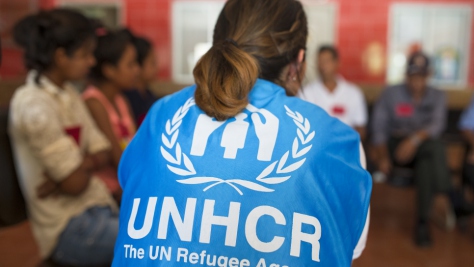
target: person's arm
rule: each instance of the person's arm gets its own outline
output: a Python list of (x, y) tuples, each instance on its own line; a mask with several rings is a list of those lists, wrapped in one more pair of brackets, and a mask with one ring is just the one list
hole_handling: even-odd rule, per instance
[(355, 130), (359, 133), (361, 141), (364, 142), (364, 140), (365, 140), (367, 136), (367, 132), (365, 126), (355, 126), (354, 129)]
[[(106, 151), (102, 151), (95, 154), (85, 156), (80, 167), (72, 173), (68, 179), (61, 183), (56, 182), (55, 179), (46, 172), (44, 174), (46, 181), (41, 184), (37, 187), (37, 196), (40, 198), (46, 198), (52, 195), (57, 195), (62, 193), (67, 194), (74, 195), (78, 195), (84, 191), (87, 187), (89, 179), (81, 177), (82, 176), (81, 172), (84, 172), (90, 179), (91, 173), (100, 169), (105, 165), (109, 164), (109, 153)], [(78, 184), (81, 180), (83, 182)]]
[[(77, 169), (76, 169), (65, 179), (57, 184), (60, 193), (67, 194), (75, 196), (79, 195), (86, 190), (89, 184), (91, 177), (91, 172), (95, 169), (94, 165), (94, 161), (89, 157), (84, 157), (83, 161)], [(48, 172), (48, 179), (52, 179)]]
[(104, 135), (98, 128), (88, 109), (82, 99), (79, 95), (76, 96), (78, 103), (78, 108), (83, 115), (81, 119), (83, 126), (83, 131), (82, 142), (86, 142), (85, 143), (87, 154), (91, 156), (94, 162), (96, 169), (99, 169), (110, 164), (112, 160), (110, 151), (111, 149), (111, 144)]
[(370, 206), (369, 209), (367, 213), (367, 217), (365, 223), (364, 228), (357, 244), (353, 252), (353, 256), (352, 259), (354, 260), (360, 257), (362, 253), (365, 249), (367, 241), (369, 228), (370, 222)]
[(391, 172), (392, 166), (392, 161), (391, 161), (387, 145), (386, 143), (382, 143), (374, 146), (374, 150), (377, 161), (378, 170), (387, 175)]
[(410, 136), (401, 141), (397, 148), (396, 149), (395, 153), (395, 157), (400, 164), (401, 162), (401, 164), (410, 162), (414, 157), (418, 148), (424, 141), (430, 137), (430, 135), (427, 130), (421, 130), (419, 131), (414, 133)]
[(433, 110), (431, 122), (425, 128), (414, 133), (401, 142), (397, 149), (395, 153), (397, 160), (401, 163), (405, 163), (411, 161), (415, 155), (418, 148), (424, 141), (430, 138), (437, 138), (441, 135), (445, 128), (446, 124), (446, 115), (447, 115), (445, 94), (440, 94), (437, 100)]
[(87, 189), (90, 179), (90, 170), (95, 165), (92, 159), (82, 155), (79, 148), (73, 139), (65, 133), (63, 128), (56, 113), (50, 105), (43, 99), (31, 99), (30, 101), (26, 101), (23, 106), (18, 109), (22, 112), (13, 123), (17, 123), (25, 137), (33, 153), (41, 162), (45, 172), (44, 183), (50, 180), (55, 184), (60, 193), (72, 195), (78, 195)]
[(90, 112), (98, 127), (108, 140), (111, 146), (110, 154), (109, 154), (113, 164), (116, 168), (118, 168), (121, 156), (123, 152), (118, 140), (114, 132), (106, 110), (98, 100), (90, 98), (86, 100), (86, 105)]
[[(360, 257), (366, 246), (370, 221), (370, 206), (369, 206), (366, 218), (364, 227), (358, 242), (353, 252), (353, 256), (352, 259), (354, 260)], [(364, 150), (362, 144), (360, 144), (360, 159), (362, 167), (366, 169), (367, 162), (366, 164), (366, 158)]]
[(129, 115), (132, 120), (131, 122), (135, 131), (134, 133), (130, 133), (134, 135), (137, 129), (137, 124), (136, 126), (135, 118), (134, 120), (136, 114), (134, 114), (131, 104), (128, 100), (127, 98), (122, 96), (123, 101), (124, 101), (128, 111)]
[(445, 130), (447, 118), (447, 106), (445, 94), (441, 93), (438, 98), (435, 105), (433, 110), (432, 119), (430, 123), (426, 128), (421, 131), (417, 132), (414, 136), (421, 138), (423, 142), (426, 138), (436, 138), (440, 137), (444, 130)]
[(353, 101), (354, 101), (354, 109), (353, 113), (354, 119), (354, 128), (359, 134), (362, 142), (366, 141), (367, 133), (366, 128), (368, 119), (367, 110), (367, 106), (366, 102), (365, 97), (359, 88), (355, 87), (355, 89), (357, 93), (357, 95)]
[(386, 174), (390, 173), (391, 167), (391, 162), (388, 150), (387, 145), (389, 130), (390, 116), (388, 103), (387, 99), (388, 95), (384, 92), (376, 103), (373, 110), (372, 115), (373, 120), (371, 125), (372, 141), (374, 148), (375, 153), (377, 160), (377, 164), (380, 171)]

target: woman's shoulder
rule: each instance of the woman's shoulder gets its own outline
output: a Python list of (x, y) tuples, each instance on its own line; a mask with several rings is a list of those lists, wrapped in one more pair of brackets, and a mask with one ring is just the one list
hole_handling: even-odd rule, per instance
[(147, 113), (146, 117), (141, 127), (148, 124), (153, 125), (161, 124), (167, 121), (163, 118), (173, 118), (178, 111), (184, 107), (188, 110), (192, 106), (194, 105), (193, 97), (194, 97), (195, 86), (190, 86), (182, 89), (174, 93), (161, 98), (153, 104)]
[(157, 112), (162, 112), (157, 110), (169, 110), (174, 108), (175, 107), (179, 108), (181, 106), (185, 104), (188, 100), (193, 99), (195, 90), (196, 90), (196, 86), (192, 85), (184, 88), (174, 93), (161, 98), (153, 104), (152, 108), (150, 109), (150, 113)]
[(99, 100), (105, 97), (101, 91), (96, 87), (92, 85), (89, 85), (84, 91), (82, 94), (82, 98), (85, 100), (92, 99), (99, 99)]
[(327, 112), (320, 107), (310, 102), (301, 99), (297, 97), (285, 97), (284, 103), (285, 109), (289, 109), (294, 110), (302, 114), (304, 113), (309, 120), (323, 122), (336, 120), (327, 113)]
[(196, 90), (196, 85), (193, 85), (185, 87), (184, 88), (176, 92), (161, 98), (159, 101), (162, 101), (171, 104), (179, 104), (180, 101), (183, 100), (185, 101), (190, 98), (193, 98)]
[(310, 127), (314, 130), (317, 131), (319, 136), (331, 142), (336, 142), (343, 139), (337, 138), (343, 136), (353, 140), (359, 138), (358, 134), (349, 126), (342, 122), (338, 119), (331, 116), (328, 113), (318, 106), (295, 97), (286, 97), (284, 104), (285, 109), (288, 116), (294, 119), (294, 116), (301, 121), (304, 127)]
[(43, 90), (38, 86), (37, 86), (28, 83), (23, 85), (16, 89), (14, 93), (10, 102), (10, 109), (13, 110), (17, 108), (21, 108), (30, 106), (34, 105), (37, 106), (39, 105), (50, 106), (54, 101), (48, 93)]

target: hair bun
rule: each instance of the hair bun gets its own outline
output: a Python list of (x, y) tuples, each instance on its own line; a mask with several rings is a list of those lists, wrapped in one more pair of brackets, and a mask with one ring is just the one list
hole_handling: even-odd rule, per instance
[(37, 25), (42, 29), (50, 29), (54, 27), (56, 23), (55, 22), (53, 19), (48, 13), (43, 12), (37, 15)]
[(16, 43), (24, 48), (26, 48), (31, 41), (32, 40), (32, 36), (33, 34), (38, 32), (38, 15), (29, 15), (16, 24), (13, 30), (13, 37)]
[(24, 48), (24, 59), (26, 68), (30, 70), (36, 70), (37, 74), (36, 81), (39, 82), (39, 76), (54, 64), (54, 53), (59, 48), (63, 48), (69, 57), (90, 38), (95, 38), (92, 26), (89, 20), (83, 15), (76, 11), (65, 9), (52, 9), (54, 10), (42, 11), (35, 15), (29, 15), (18, 22), (14, 27), (13, 32), (13, 36), (16, 43)]

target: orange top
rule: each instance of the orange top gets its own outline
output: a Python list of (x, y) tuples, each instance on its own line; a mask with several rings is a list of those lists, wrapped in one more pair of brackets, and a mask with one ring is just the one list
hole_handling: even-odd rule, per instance
[[(84, 92), (82, 96), (84, 100), (91, 99), (97, 99), (103, 106), (108, 114), (110, 122), (118, 142), (123, 150), (132, 139), (136, 131), (135, 125), (134, 123), (128, 107), (124, 99), (120, 93), (115, 98), (115, 104), (118, 110), (118, 113), (111, 103), (100, 90), (93, 86), (89, 86)], [(117, 170), (111, 166), (108, 166), (94, 173), (96, 175), (105, 183), (110, 192), (115, 193), (120, 191), (120, 186), (117, 177)]]

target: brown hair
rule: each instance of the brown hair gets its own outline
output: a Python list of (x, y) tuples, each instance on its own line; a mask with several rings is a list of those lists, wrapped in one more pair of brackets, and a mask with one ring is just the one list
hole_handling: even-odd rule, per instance
[(297, 59), (298, 53), (301, 49), (305, 49), (308, 31), (307, 26), (307, 19), (301, 3), (295, 0), (229, 0), (225, 5), (219, 16), (214, 31), (213, 46), (198, 62), (193, 72), (197, 88), (195, 94), (195, 102), (206, 114), (219, 120), (225, 120), (240, 113), (248, 104), (248, 95), (258, 77), (282, 85), (281, 73), (286, 66)]

